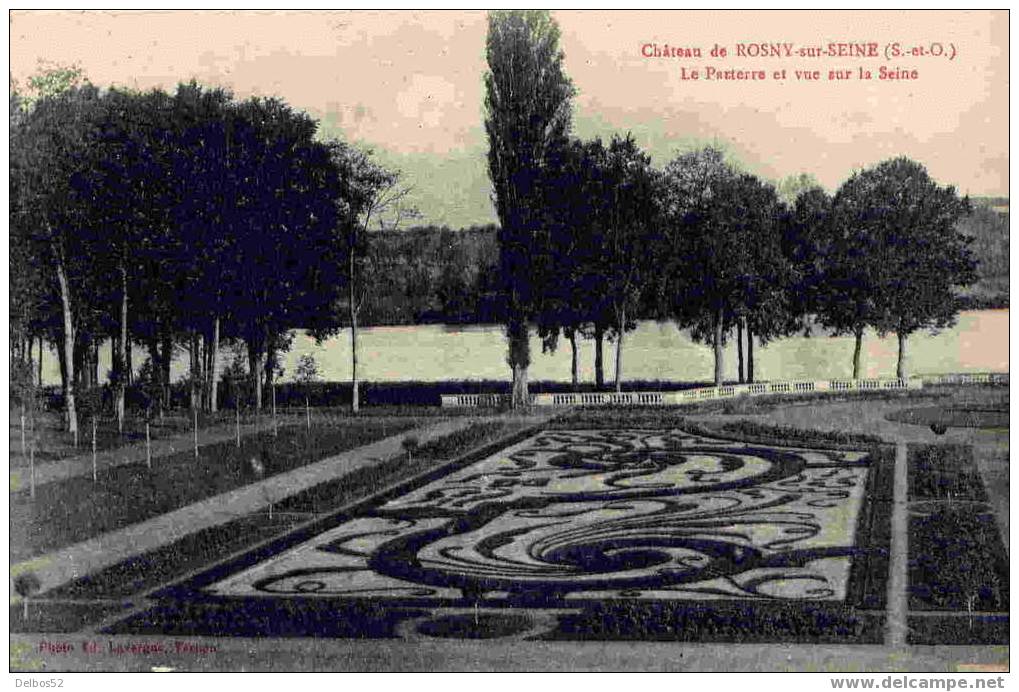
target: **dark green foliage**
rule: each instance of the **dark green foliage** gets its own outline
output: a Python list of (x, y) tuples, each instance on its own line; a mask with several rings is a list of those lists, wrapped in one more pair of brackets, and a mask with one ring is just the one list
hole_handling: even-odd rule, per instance
[(885, 416), (889, 420), (917, 425), (937, 426), (942, 435), (949, 427), (983, 428), (988, 429), (1007, 429), (1009, 425), (1009, 414), (1008, 405), (1000, 407), (975, 408), (967, 407), (932, 407), (905, 409), (891, 412)]
[(128, 604), (104, 603), (38, 603), (32, 602), (28, 610), (28, 618), (24, 619), (22, 606), (11, 606), (9, 623), (10, 633), (71, 633), (80, 631), (89, 625), (96, 625), (118, 612), (127, 610)]
[(420, 442), (417, 437), (412, 435), (404, 438), (401, 443), (401, 446), (408, 456), (410, 459), (420, 446)]
[(720, 602), (711, 604), (667, 601), (646, 602), (607, 601), (596, 605), (586, 606), (580, 614), (560, 615), (558, 628), (542, 639), (670, 641), (753, 643), (882, 643), (883, 616), (857, 612), (847, 608), (824, 604), (790, 603), (785, 604)]
[(482, 612), (478, 614), (451, 615), (424, 621), (417, 626), (418, 632), (434, 637), (472, 640), (498, 638), (524, 633), (534, 625), (527, 615), (514, 613), (510, 614)]
[(421, 452), (409, 460), (403, 455), (361, 468), (335, 479), (291, 496), (277, 503), (272, 518), (261, 512), (192, 534), (168, 545), (65, 585), (47, 594), (53, 597), (115, 597), (144, 592), (225, 556), (246, 549), (267, 539), (285, 534), (317, 515), (331, 512), (385, 491), (393, 485), (432, 471), (449, 461), (469, 453), (469, 462), (483, 458), (507, 442), (500, 441), (507, 426), (500, 422), (474, 424), (466, 430), (439, 438), (421, 446)]
[(769, 444), (800, 445), (836, 449), (850, 449), (865, 450), (885, 445), (884, 440), (878, 436), (837, 431), (806, 430), (785, 426), (758, 423), (753, 421), (735, 421), (720, 424), (704, 423), (695, 423), (687, 426), (687, 430), (744, 441)]
[(221, 89), (206, 89), (193, 82), (179, 85), (172, 95), (156, 89), (144, 93), (115, 88), (102, 91), (87, 85), (43, 95), (12, 120), (12, 177), (17, 193), (12, 211), (16, 255), (31, 260), (17, 266), (20, 277), (43, 292), (19, 297), (19, 304), (32, 304), (26, 337), (44, 336), (69, 352), (62, 362), (69, 426), (73, 426), (73, 390), (98, 386), (95, 370), (98, 344), (112, 337), (115, 344), (111, 384), (127, 383), (125, 340), (149, 347), (153, 374), (165, 404), (175, 341), (190, 350), (195, 406), (209, 398), (212, 340), (245, 340), (253, 363), (271, 364), (275, 350), (285, 347), (285, 332), (298, 326), (312, 328), (335, 302), (343, 282), (339, 270), (344, 253), (335, 235), (341, 198), (340, 173), (331, 154), (339, 148), (315, 141), (316, 122), (277, 99), (254, 97), (239, 103)]
[(945, 646), (980, 645), (997, 645), (1008, 646), (1010, 637), (1009, 630), (1009, 614), (968, 616), (948, 615), (936, 615), (912, 616), (908, 618), (909, 635), (908, 642), (913, 645), (940, 645)]
[(987, 495), (973, 456), (973, 448), (968, 445), (925, 445), (909, 444), (907, 455), (909, 474), (909, 496), (911, 500), (933, 500), (937, 499), (987, 501)]
[(541, 312), (541, 304), (553, 277), (548, 226), (544, 197), (550, 175), (549, 162), (566, 144), (571, 124), (571, 101), (575, 90), (563, 70), (563, 54), (559, 47), (559, 29), (547, 11), (503, 11), (490, 13), (486, 50), (489, 71), (485, 74), (485, 125), (489, 146), (488, 165), (499, 224), (499, 272), (509, 345), (508, 359), (513, 373), (513, 406), (526, 406), (529, 357), (527, 351), (528, 321)]
[(960, 198), (953, 187), (940, 187), (920, 164), (901, 156), (854, 175), (841, 186), (832, 203), (831, 248), (826, 271), (825, 291), (829, 298), (822, 306), (821, 321), (838, 330), (855, 331), (862, 325), (874, 327), (879, 334), (896, 333), (900, 339), (899, 377), (906, 377), (905, 340), (909, 334), (922, 329), (936, 330), (952, 325), (959, 310), (956, 287), (972, 284), (976, 279), (976, 265), (970, 247), (971, 239), (959, 231), (956, 224), (973, 210), (968, 198)]
[[(973, 239), (970, 248), (977, 263), (977, 280), (974, 285), (961, 291), (963, 304), (969, 309), (1000, 307), (1009, 307), (1009, 223), (1010, 215), (1007, 210), (1008, 200), (973, 199), (974, 205), (972, 213), (959, 221), (957, 227), (962, 234)], [(1005, 212), (994, 209), (992, 203), (1005, 205)]]
[(100, 471), (98, 483), (77, 478), (37, 486), (34, 501), (25, 490), (11, 496), (12, 555), (19, 560), (74, 543), (172, 510), (250, 483), (253, 479), (247, 471), (250, 460), (255, 456), (260, 460), (266, 477), (297, 468), (406, 430), (414, 424), (410, 421), (392, 422), (368, 420), (349, 422), (341, 427), (320, 427), (308, 432), (300, 427), (280, 429), (278, 438), (269, 433), (243, 438), (240, 449), (231, 441), (203, 447), (198, 461), (190, 451), (158, 459), (150, 471), (143, 463), (120, 466)]
[(360, 320), (364, 326), (431, 323), (495, 323), (499, 321), (492, 283), (498, 266), (497, 227), (492, 225), (459, 229), (431, 226), (420, 226), (398, 231), (381, 230), (371, 233), (372, 243), (382, 261), (378, 271), (362, 278), (369, 284)]
[[(909, 559), (910, 609), (915, 610), (947, 610), (973, 612), (1007, 612), (1009, 601), (1009, 579), (1008, 558), (993, 515), (972, 504), (941, 504), (937, 506), (925, 506), (930, 512), (911, 516), (909, 527)], [(960, 628), (966, 623), (959, 621)]]
[(871, 450), (878, 454), (878, 458), (885, 458), (891, 453), (887, 447), (882, 439), (876, 436), (835, 431), (806, 430), (784, 426), (758, 423), (753, 421), (737, 421), (720, 423), (705, 421), (690, 417), (691, 411), (685, 408), (644, 407), (635, 406), (624, 408), (581, 408), (556, 417), (550, 424), (558, 429), (618, 428), (670, 429), (678, 428), (690, 433), (739, 441), (790, 446), (799, 445), (834, 449)]
[(435, 460), (451, 459), (491, 439), (497, 434), (505, 429), (506, 425), (503, 421), (475, 422), (468, 427), (419, 445), (416, 449), (414, 456), (422, 459)]
[(29, 597), (35, 595), (40, 587), (40, 581), (37, 575), (33, 572), (25, 572), (14, 577), (13, 582), (15, 593), (22, 597)]
[(799, 285), (800, 266), (790, 260), (782, 235), (787, 212), (773, 186), (738, 170), (726, 160), (721, 149), (709, 148), (678, 156), (665, 167), (662, 191), (664, 242), (658, 303), (664, 313), (673, 316), (679, 325), (690, 328), (693, 338), (712, 345), (715, 352), (715, 384), (722, 384), (722, 349), (732, 328), (741, 323), (762, 342), (798, 331), (801, 306), (790, 289)]
[(172, 579), (206, 566), (210, 563), (292, 530), (300, 523), (307, 521), (307, 515), (276, 511), (271, 517), (263, 511), (190, 534), (161, 548), (139, 555), (107, 568), (64, 584), (46, 593), (47, 598), (115, 598), (144, 593)]
[(472, 432), (455, 433), (438, 438), (420, 447), (420, 451), (409, 458), (405, 455), (400, 455), (376, 464), (363, 467), (342, 477), (302, 492), (287, 499), (279, 505), (279, 511), (318, 512), (327, 511), (379, 494), (395, 484), (434, 470), (444, 462), (455, 459), (467, 453), (473, 461), (497, 450), (490, 444), (498, 439), (505, 428), (503, 423), (490, 423), (471, 426)]
[(581, 408), (559, 415), (550, 422), (549, 427), (556, 429), (613, 429), (617, 428), (662, 429), (681, 428), (687, 425), (686, 411), (680, 409), (655, 407), (628, 407), (624, 409), (616, 408), (591, 407)]

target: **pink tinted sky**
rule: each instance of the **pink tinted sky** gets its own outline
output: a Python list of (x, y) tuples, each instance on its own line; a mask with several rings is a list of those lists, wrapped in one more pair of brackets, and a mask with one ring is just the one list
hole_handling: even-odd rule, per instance
[[(975, 195), (1008, 195), (1008, 13), (1004, 11), (776, 12), (697, 12), (557, 12), (568, 73), (578, 89), (574, 118), (574, 132), (585, 137), (631, 131), (661, 164), (680, 150), (716, 141), (751, 170), (773, 180), (805, 171), (833, 190), (853, 171), (899, 154), (924, 162), (935, 179)], [(404, 170), (425, 220), (457, 226), (494, 220), (486, 171), (482, 105), (486, 19), (484, 12), (98, 12), (14, 11), (10, 16), (11, 76), (22, 84), (42, 62), (80, 65), (93, 84), (169, 88), (187, 79), (229, 87), (237, 96), (278, 95), (322, 120), (324, 133), (371, 145), (383, 160)], [(758, 58), (647, 59), (640, 54), (645, 42), (708, 49), (716, 42), (731, 49), (737, 42), (793, 42), (798, 48), (832, 41), (900, 42), (904, 45), (954, 44), (957, 58), (846, 59)], [(696, 82), (680, 79), (681, 68), (709, 66), (787, 70), (785, 82)], [(917, 81), (827, 81), (827, 69), (862, 65), (876, 73), (880, 65), (919, 69)], [(796, 82), (793, 69), (822, 69), (821, 82)]]

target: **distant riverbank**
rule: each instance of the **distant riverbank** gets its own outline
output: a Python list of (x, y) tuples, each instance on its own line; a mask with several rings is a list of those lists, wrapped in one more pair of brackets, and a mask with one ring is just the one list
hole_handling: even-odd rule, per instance
[[(486, 380), (507, 381), (511, 373), (505, 363), (506, 345), (502, 328), (497, 325), (448, 325), (434, 324), (366, 328), (359, 331), (359, 375), (363, 381), (384, 382)], [(915, 333), (909, 340), (910, 373), (918, 374), (954, 372), (1008, 372), (1008, 309), (961, 312), (956, 326), (934, 335), (924, 332)], [(643, 321), (627, 337), (623, 353), (623, 380), (702, 382), (712, 377), (712, 348), (696, 342), (670, 322)], [(853, 337), (831, 337), (816, 331), (811, 337), (795, 336), (755, 347), (755, 373), (758, 380), (843, 378), (851, 375)], [(293, 378), (299, 357), (310, 353), (316, 360), (321, 381), (350, 381), (350, 331), (344, 331), (320, 344), (300, 331), (285, 358), (283, 381)], [(540, 339), (533, 337), (530, 379), (569, 383), (570, 379), (570, 348), (564, 340), (555, 353), (542, 353)], [(868, 330), (864, 340), (863, 377), (890, 377), (895, 375), (897, 346), (894, 335), (881, 339)], [(593, 382), (594, 345), (592, 341), (580, 340), (580, 374), (582, 382)], [(53, 352), (44, 355), (44, 383), (59, 384), (59, 368)], [(725, 349), (725, 379), (737, 379), (736, 347), (732, 342)], [(606, 343), (605, 380), (614, 379), (614, 344)], [(186, 373), (186, 357), (175, 360), (172, 374), (178, 379)], [(100, 373), (109, 368), (109, 346), (100, 350)], [(136, 351), (136, 368), (145, 354)], [(229, 351), (221, 364), (224, 368), (230, 357)]]

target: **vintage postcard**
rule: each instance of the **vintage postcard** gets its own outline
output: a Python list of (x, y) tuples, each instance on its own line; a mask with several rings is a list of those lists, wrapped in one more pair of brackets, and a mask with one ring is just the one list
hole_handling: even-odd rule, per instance
[(74, 671), (531, 671), (810, 672), (783, 685), (1003, 686), (1009, 662), (1009, 11), (19, 10), (9, 12), (10, 667), (20, 687), (52, 686)]

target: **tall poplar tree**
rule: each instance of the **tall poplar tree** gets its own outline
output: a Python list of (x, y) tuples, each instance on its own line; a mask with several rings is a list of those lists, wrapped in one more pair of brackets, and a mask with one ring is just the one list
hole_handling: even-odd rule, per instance
[(563, 71), (563, 54), (559, 47), (559, 29), (547, 11), (505, 11), (490, 14), (487, 47), (488, 72), (485, 76), (486, 130), (489, 142), (489, 173), (493, 184), (496, 209), (500, 222), (499, 243), (509, 362), (513, 375), (512, 406), (517, 407), (528, 405), (527, 370), (530, 363), (529, 322), (539, 311), (551, 268), (548, 233), (543, 201), (543, 182), (555, 152), (567, 145), (571, 119), (572, 84)]

